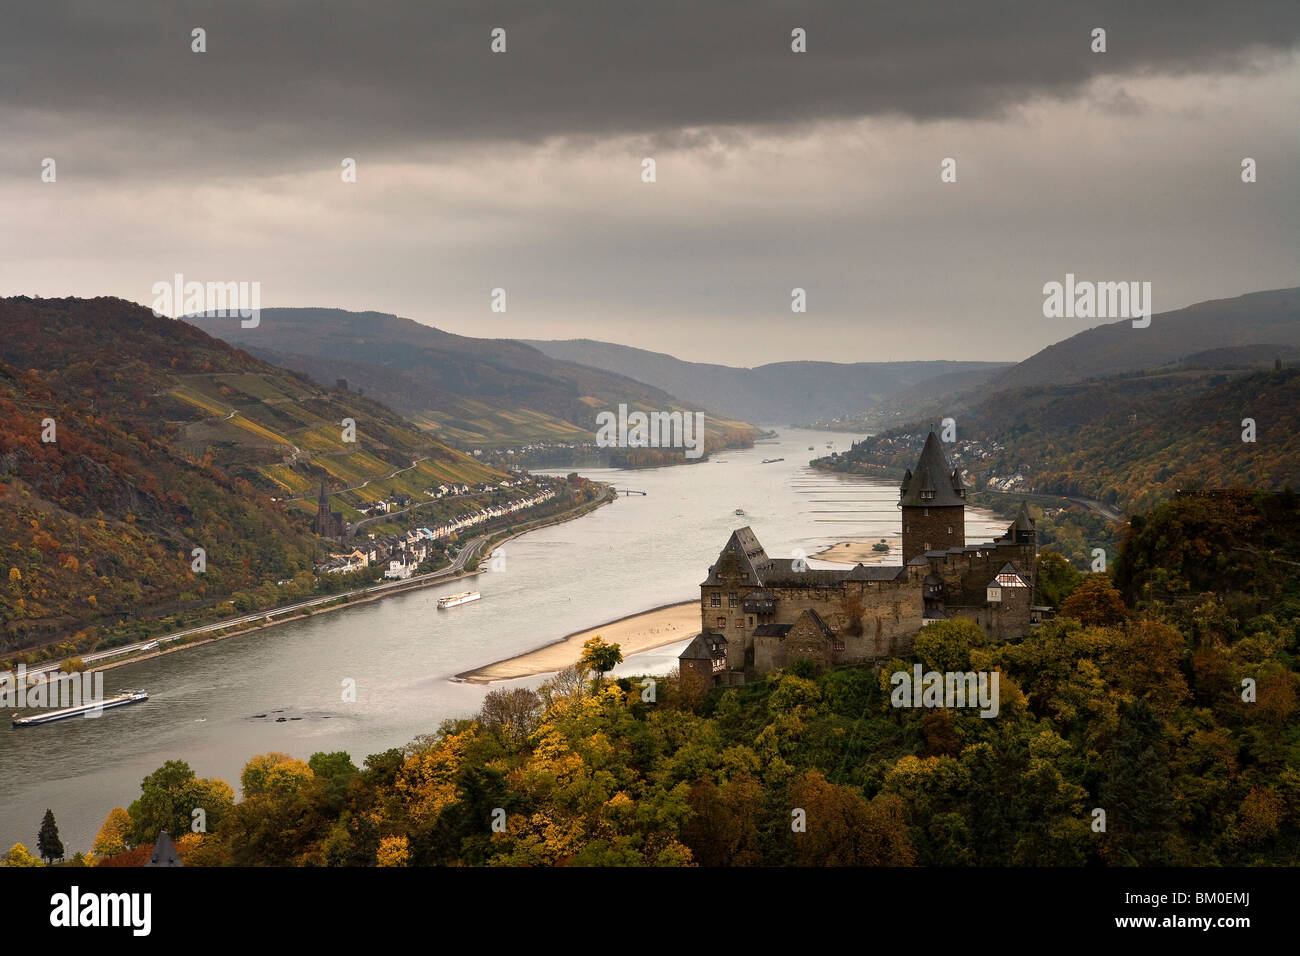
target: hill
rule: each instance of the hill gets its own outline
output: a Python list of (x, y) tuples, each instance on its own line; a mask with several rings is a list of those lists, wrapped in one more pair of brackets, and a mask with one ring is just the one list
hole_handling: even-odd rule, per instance
[[(1195, 600), (1125, 602), (1103, 574), (1072, 584), (1057, 617), (1017, 642), (993, 643), (969, 621), (945, 620), (922, 629), (908, 658), (824, 670), (806, 660), (745, 685), (704, 689), (675, 675), (657, 679), (654, 703), (644, 700), (641, 678), (600, 679), (571, 670), (539, 686), (495, 689), (479, 709), (399, 748), (368, 756), (320, 752), (303, 762), (278, 752), (249, 757), (238, 804), (231, 788), (197, 779), (188, 764), (172, 761), (142, 782), (141, 797), (126, 810), (128, 845), (149, 845), (160, 829), (183, 832), (196, 789), (224, 790), (225, 799), (210, 801), (209, 830), (177, 841), (186, 865), (481, 866), (1288, 866), (1300, 858), (1295, 636), (1300, 613), (1293, 576), (1276, 572), (1260, 586), (1253, 547), (1272, 552), (1276, 569), (1295, 558), (1300, 516), (1295, 497), (1236, 495), (1224, 523), (1201, 501), (1180, 498), (1143, 517), (1117, 559), (1125, 587), (1157, 581), (1159, 589)], [(985, 720), (967, 700), (940, 707), (899, 706), (894, 676), (920, 670), (997, 673), (998, 718)], [(807, 832), (791, 826), (792, 807), (805, 812)], [(1106, 828), (1091, 826), (1097, 806), (1108, 809)], [(503, 821), (497, 833), (483, 823), (496, 813)], [(1243, 701), (1245, 679), (1258, 693)]]
[(1206, 350), (1253, 345), (1300, 346), (1300, 287), (1250, 293), (1235, 298), (1206, 301), (1182, 309), (1152, 315), (1150, 327), (1135, 329), (1129, 320), (1098, 326), (1079, 333), (1046, 348), (996, 377), (989, 386), (994, 390), (1079, 381), (1162, 366)]
[[(528, 345), (508, 339), (482, 339), (456, 335), (395, 315), (318, 308), (262, 309), (259, 326), (245, 330), (237, 319), (187, 315), (184, 320), (249, 352), (328, 381), (343, 378), (399, 411), (441, 439), (465, 447), (492, 448), (538, 441), (577, 442), (594, 440), (597, 412), (616, 411), (621, 402), (645, 411), (693, 411), (705, 409), (629, 377), (553, 359)], [(706, 418), (706, 439), (713, 448), (752, 443), (755, 431), (743, 421), (724, 420), (710, 414)]]
[[(1126, 514), (1151, 508), (1179, 491), (1237, 485), (1266, 490), (1300, 487), (1300, 437), (1293, 427), (1300, 404), (1300, 368), (1267, 369), (1179, 367), (1062, 385), (1009, 389), (989, 395), (957, 413), (957, 440), (944, 448), (953, 467), (960, 467), (975, 490), (972, 503), (1014, 509), (1023, 495), (1059, 511), (1067, 495), (1080, 505), (1040, 523), (1040, 539), (1075, 562), (1087, 565), (1092, 547), (1104, 547), (1113, 553), (1117, 530), (1095, 512), (1113, 509)], [(819, 460), (817, 466), (836, 471), (897, 478), (916, 458), (927, 428), (920, 423), (866, 438), (842, 454)], [(1243, 441), (1244, 419), (1255, 421), (1255, 441)]]
[[(442, 446), (383, 406), (362, 396), (323, 388), (311, 380), (260, 361), (192, 327), (120, 299), (16, 299), (0, 299), (0, 541), (6, 549), (7, 588), (0, 592), (0, 618), (6, 649), (30, 646), (81, 632), (82, 637), (130, 629), (131, 622), (192, 611), (254, 589), (271, 601), (279, 580), (311, 588), (311, 568), (325, 545), (309, 531), (320, 480), (339, 491), (330, 504), (350, 518), (366, 501), (447, 481), (471, 483), (504, 477), (458, 452)], [(206, 550), (206, 570), (201, 576), (190, 571), (191, 550)], [(347, 417), (356, 423), (356, 442), (347, 442), (340, 423)]]
[(554, 358), (635, 378), (729, 416), (764, 424), (785, 425), (825, 421), (858, 415), (902, 389), (941, 376), (1004, 370), (1009, 363), (936, 361), (867, 363), (841, 363), (802, 361), (774, 363), (752, 368), (738, 368), (715, 364), (688, 362), (665, 354), (587, 339), (547, 341), (527, 340), (527, 344)]

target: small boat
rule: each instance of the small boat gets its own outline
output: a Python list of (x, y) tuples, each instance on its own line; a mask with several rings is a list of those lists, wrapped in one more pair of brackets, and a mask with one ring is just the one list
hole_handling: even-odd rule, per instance
[(771, 459), (765, 459), (760, 463), (765, 464), (785, 461), (784, 458), (773, 458)]
[(735, 515), (744, 517), (745, 513), (743, 509), (737, 508), (734, 513)]
[(474, 591), (469, 591), (451, 595), (445, 596), (438, 598), (437, 607), (440, 609), (446, 609), (479, 600), (481, 596), (480, 592)]
[(834, 442), (829, 440), (826, 444), (827, 449), (828, 448), (833, 448), (834, 446)]
[(808, 451), (814, 451), (814, 446), (808, 446)]
[(12, 723), (14, 727), (32, 726), (60, 720), (148, 700), (148, 693), (142, 690), (125, 692), (97, 702), (91, 702), (72, 707), (42, 713), (29, 717), (21, 717), (14, 713)]

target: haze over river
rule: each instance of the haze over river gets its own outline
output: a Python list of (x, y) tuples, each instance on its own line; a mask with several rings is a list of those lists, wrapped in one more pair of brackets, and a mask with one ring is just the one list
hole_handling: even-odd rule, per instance
[[(305, 759), (317, 751), (347, 750), (359, 767), (366, 757), (435, 730), (443, 718), (473, 715), (489, 687), (453, 681), (455, 674), (559, 640), (568, 634), (669, 603), (697, 598), (699, 582), (735, 527), (750, 525), (771, 556), (788, 556), (797, 547), (810, 555), (837, 541), (886, 538), (894, 549), (889, 562), (899, 564), (897, 483), (817, 472), (806, 466), (811, 458), (850, 446), (850, 435), (782, 428), (779, 439), (692, 465), (633, 471), (582, 470), (588, 476), (648, 494), (624, 497), (582, 518), (530, 533), (505, 545), (505, 568), (106, 671), (105, 694), (143, 687), (150, 701), (106, 712), (98, 719), (75, 718), (29, 729), (0, 728), (0, 852), (20, 841), (33, 850), (44, 809), (54, 811), (67, 852), (87, 851), (109, 810), (138, 798), (141, 779), (170, 759), (185, 759), (200, 777), (221, 777), (239, 792), (238, 775), (249, 757), (275, 749)], [(615, 673), (667, 673), (686, 641), (631, 657)], [(967, 508), (967, 541), (986, 540), (1004, 530), (1006, 522)], [(483, 600), (445, 611), (435, 609), (437, 596), (471, 588), (482, 592)], [(356, 680), (356, 703), (342, 702), (342, 681)], [(510, 683), (534, 686), (546, 678), (539, 676)]]

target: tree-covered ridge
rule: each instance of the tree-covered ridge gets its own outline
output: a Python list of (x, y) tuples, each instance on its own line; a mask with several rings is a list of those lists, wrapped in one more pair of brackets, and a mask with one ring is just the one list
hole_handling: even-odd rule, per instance
[[(955, 465), (969, 469), (979, 488), (990, 477), (1024, 476), (1024, 491), (1092, 498), (1131, 512), (1144, 511), (1179, 490), (1239, 485), (1271, 490), (1300, 485), (1300, 433), (1293, 427), (1300, 404), (1300, 367), (1262, 371), (1182, 369), (1110, 378), (1059, 386), (1038, 386), (995, 393), (979, 403), (954, 413), (958, 440), (946, 448)], [(915, 426), (864, 439), (847, 452), (821, 462), (823, 468), (874, 475), (899, 473), (913, 461), (924, 426)], [(1245, 418), (1254, 420), (1254, 441), (1243, 440)]]
[[(188, 316), (185, 321), (280, 364), (329, 381), (341, 377), (360, 384), (385, 403), (432, 430), (440, 438), (459, 447), (492, 448), (538, 441), (565, 442), (591, 440), (597, 429), (597, 414), (625, 403), (634, 410), (690, 413), (704, 410), (706, 448), (747, 447), (757, 435), (754, 426), (720, 416), (636, 379), (589, 366), (553, 359), (534, 347), (515, 340), (478, 338), (453, 334), (395, 315), (316, 308), (264, 309), (259, 327), (246, 330), (237, 319)], [(663, 464), (652, 458), (632, 466)]]
[[(331, 389), (248, 356), (188, 325), (119, 299), (16, 299), (0, 299), (0, 547), (7, 555), (0, 567), (0, 659), (18, 649), (66, 641), (68, 654), (92, 648), (99, 639), (141, 620), (175, 615), (257, 592), (257, 607), (312, 592), (312, 560), (323, 553), (323, 543), (310, 532), (320, 480), (348, 490), (330, 503), (351, 520), (366, 503), (389, 494), (415, 494), (443, 482), (488, 483), (504, 475), (438, 443), (378, 403), (345, 390)], [(207, 568), (201, 575), (190, 570), (193, 548), (204, 548)], [(341, 423), (346, 417), (356, 421), (356, 442), (345, 442)]]
[[(676, 679), (588, 681), (569, 671), (539, 688), (494, 691), (475, 717), (446, 722), (437, 733), (354, 764), (347, 754), (316, 754), (307, 763), (279, 753), (256, 757), (243, 772), (244, 800), (211, 799), (208, 833), (183, 838), (187, 864), (320, 865), (1293, 865), (1300, 861), (1300, 735), (1295, 716), (1300, 583), (1255, 575), (1257, 556), (1218, 544), (1222, 559), (1203, 554), (1216, 529), (1202, 499), (1182, 497), (1163, 505), (1133, 527), (1117, 565), (1124, 589), (1158, 577), (1161, 584), (1127, 605), (1106, 575), (1078, 576), (1045, 557), (1060, 616), (1017, 643), (994, 645), (968, 620), (933, 623), (918, 636), (912, 658), (820, 672), (804, 662), (745, 686), (701, 691)], [(162, 825), (181, 826), (199, 791), (226, 793), (217, 784), (170, 765), (146, 781), (138, 804), (109, 816), (125, 845), (148, 842)], [(891, 674), (923, 670), (997, 673), (1000, 706), (994, 718), (964, 708), (894, 706)], [(1253, 523), (1258, 550), (1290, 561), (1299, 515), (1294, 497), (1238, 499), (1233, 521)]]

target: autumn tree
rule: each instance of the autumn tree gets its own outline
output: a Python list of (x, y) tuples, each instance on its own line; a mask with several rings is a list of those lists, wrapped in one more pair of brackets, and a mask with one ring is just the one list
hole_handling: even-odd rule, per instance
[(1118, 624), (1127, 619), (1128, 613), (1120, 593), (1112, 584), (1106, 575), (1098, 573), (1087, 576), (1060, 607), (1060, 616), (1073, 618), (1087, 625), (1099, 625), (1104, 626)]
[(620, 645), (605, 642), (598, 635), (590, 638), (584, 643), (583, 653), (579, 661), (580, 665), (596, 673), (595, 685), (599, 688), (603, 683), (603, 676), (623, 660)]
[(38, 867), (43, 865), (39, 859), (31, 854), (23, 844), (17, 842), (0, 862), (0, 865), (11, 867)]
[(740, 774), (719, 786), (711, 780), (701, 780), (691, 787), (688, 797), (692, 815), (682, 829), (682, 839), (690, 848), (696, 861), (703, 866), (757, 866), (763, 863), (760, 835), (764, 791), (759, 781), (748, 774)]
[(99, 830), (92, 847), (93, 853), (97, 856), (111, 856), (128, 849), (128, 839), (132, 823), (129, 815), (125, 809), (118, 807), (111, 811)]
[(517, 688), (493, 690), (485, 696), (479, 715), (479, 722), (485, 731), (495, 735), (509, 750), (516, 751), (521, 749), (529, 737), (540, 725), (542, 710), (542, 699), (530, 688)]
[(312, 768), (305, 762), (280, 752), (270, 752), (252, 758), (241, 773), (241, 785), (245, 798), (260, 796), (290, 796), (302, 790), (314, 777)]
[(376, 857), (378, 867), (402, 867), (408, 865), (409, 857), (408, 838), (404, 835), (385, 837), (380, 841)]
[(803, 832), (794, 832), (793, 823), (786, 823), (794, 850), (794, 863), (805, 866), (910, 866), (915, 864), (915, 853), (909, 839), (902, 800), (896, 794), (883, 794), (870, 803), (854, 788), (832, 784), (818, 771), (808, 771), (793, 781), (787, 794), (791, 812), (802, 810)]

